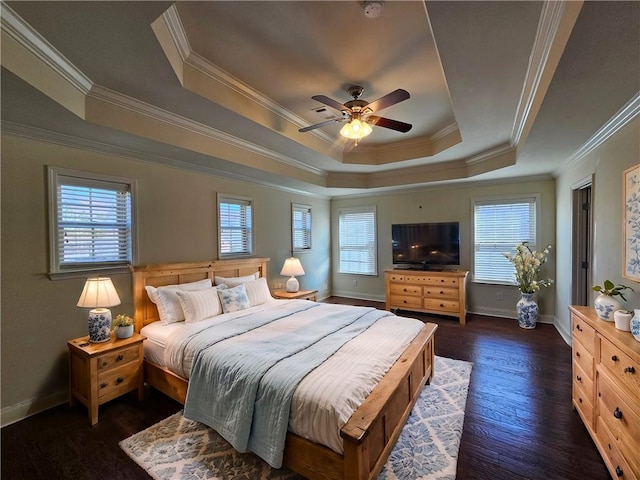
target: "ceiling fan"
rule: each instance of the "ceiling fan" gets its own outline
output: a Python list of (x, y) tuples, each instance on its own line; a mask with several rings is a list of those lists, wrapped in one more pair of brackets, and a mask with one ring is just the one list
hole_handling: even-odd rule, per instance
[(334, 118), (309, 126), (299, 129), (301, 133), (307, 132), (337, 122), (347, 122), (339, 132), (344, 136), (355, 140), (357, 144), (360, 139), (370, 134), (372, 130), (371, 125), (374, 125), (405, 133), (412, 129), (411, 124), (375, 115), (373, 113), (408, 99), (410, 95), (406, 90), (398, 89), (370, 103), (360, 99), (364, 91), (362, 86), (351, 86), (348, 90), (348, 94), (354, 98), (342, 104), (324, 95), (317, 95), (310, 97), (340, 112), (343, 116)]

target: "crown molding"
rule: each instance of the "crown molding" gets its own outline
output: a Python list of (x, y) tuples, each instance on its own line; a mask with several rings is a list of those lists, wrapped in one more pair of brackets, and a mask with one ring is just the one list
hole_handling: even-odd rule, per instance
[[(546, 89), (550, 80), (543, 81), (547, 73), (552, 76), (551, 67), (554, 72), (560, 57), (554, 51), (559, 42), (563, 42), (563, 46), (559, 53), (563, 51), (569, 34), (563, 31), (563, 23), (570, 15), (574, 15), (572, 27), (583, 1), (566, 2), (562, 1), (544, 1), (531, 53), (523, 87), (512, 130), (511, 143), (516, 146), (526, 139), (525, 130), (533, 115), (537, 115), (537, 109), (536, 104), (540, 96), (545, 94)], [(577, 11), (568, 11), (577, 7)]]
[(54, 71), (65, 80), (73, 87), (85, 96), (91, 89), (94, 83), (76, 67), (63, 55), (45, 39), (12, 9), (4, 2), (2, 2), (1, 28), (3, 32), (15, 41), (49, 68)]
[(621, 129), (631, 122), (640, 115), (640, 92), (637, 92), (619, 111), (600, 128), (577, 150), (556, 170), (553, 173), (554, 177), (558, 176), (568, 168), (578, 163), (597, 148), (604, 143)]
[(281, 191), (286, 191), (311, 197), (327, 199), (331, 196), (310, 192), (306, 189), (287, 186), (262, 179), (217, 168), (194, 163), (160, 155), (152, 154), (129, 148), (122, 147), (93, 140), (65, 134), (7, 121), (2, 121), (2, 134), (10, 135), (53, 144), (68, 148), (72, 148), (115, 157), (169, 167), (224, 178), (255, 184)]

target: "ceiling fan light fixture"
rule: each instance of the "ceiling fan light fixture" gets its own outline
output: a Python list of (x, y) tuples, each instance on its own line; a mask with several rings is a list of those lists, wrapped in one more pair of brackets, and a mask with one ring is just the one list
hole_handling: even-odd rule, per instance
[(359, 140), (369, 135), (372, 131), (371, 126), (366, 122), (362, 121), (358, 119), (353, 119), (342, 127), (340, 134), (345, 137), (350, 139)]

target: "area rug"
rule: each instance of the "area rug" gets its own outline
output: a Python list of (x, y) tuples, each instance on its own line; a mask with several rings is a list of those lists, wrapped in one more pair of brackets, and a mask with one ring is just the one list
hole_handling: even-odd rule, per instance
[[(380, 480), (455, 480), (458, 450), (462, 433), (465, 407), (472, 363), (435, 356), (435, 375), (431, 384), (424, 387), (393, 450), (379, 477)], [(302, 480), (302, 477), (285, 468), (275, 470), (252, 453), (238, 453), (214, 431), (202, 424), (184, 418), (180, 412), (120, 442), (121, 448), (155, 480), (245, 479), (250, 480)]]

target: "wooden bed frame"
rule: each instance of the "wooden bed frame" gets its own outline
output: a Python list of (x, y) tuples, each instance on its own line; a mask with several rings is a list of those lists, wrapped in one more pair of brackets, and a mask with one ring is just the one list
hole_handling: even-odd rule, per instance
[[(288, 433), (284, 455), (284, 465), (311, 480), (370, 480), (376, 478), (396, 442), (422, 387), (431, 380), (434, 372), (434, 334), (438, 326), (428, 322), (341, 430), (345, 452), (342, 456), (328, 448), (305, 439), (292, 433)], [(227, 260), (193, 263), (163, 264), (132, 267), (135, 330), (139, 332), (142, 327), (159, 319), (156, 307), (149, 299), (145, 290), (146, 285), (158, 286), (191, 282), (216, 276), (237, 277), (259, 272), (261, 276), (266, 276), (268, 258), (250, 258), (252, 259)], [(159, 390), (184, 405), (187, 389), (187, 380), (156, 364), (144, 360), (144, 377), (147, 384)]]

